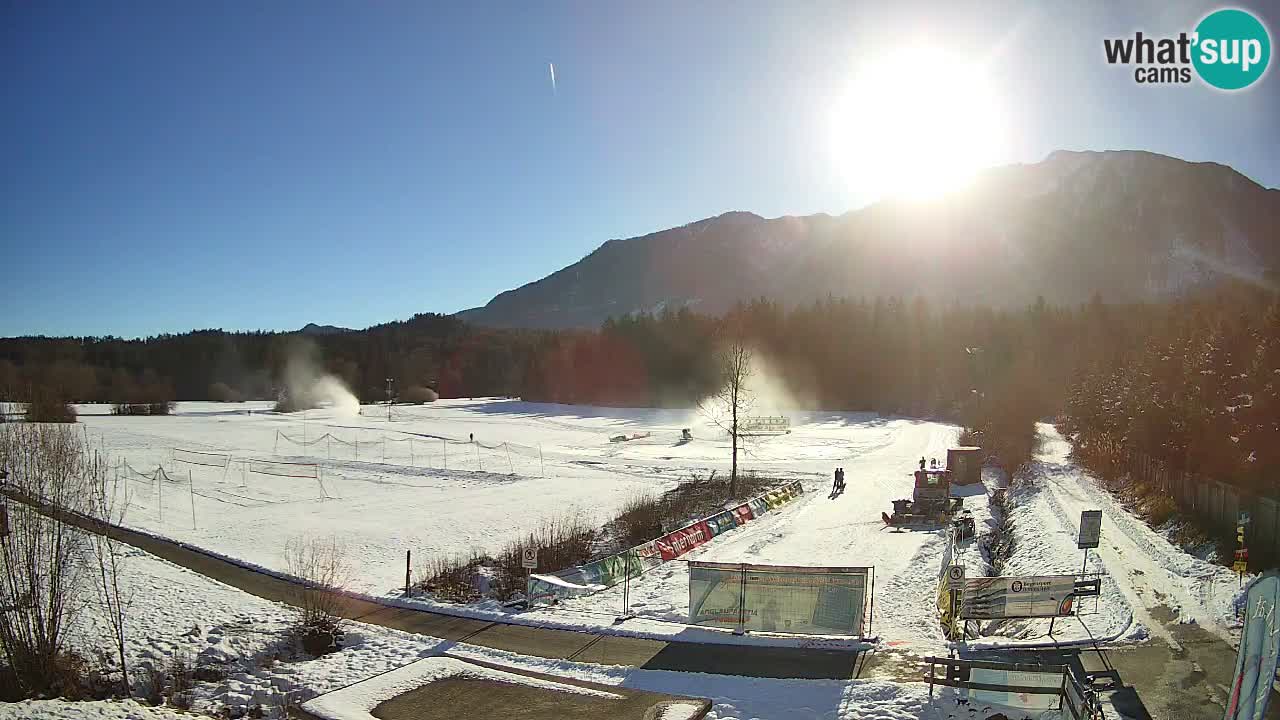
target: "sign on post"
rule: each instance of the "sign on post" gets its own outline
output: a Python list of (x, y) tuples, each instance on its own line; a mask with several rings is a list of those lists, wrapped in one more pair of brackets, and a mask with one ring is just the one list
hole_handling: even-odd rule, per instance
[(950, 617), (956, 620), (959, 616), (960, 609), (963, 605), (965, 593), (965, 589), (966, 571), (964, 565), (952, 565), (948, 570), (949, 587), (951, 596), (950, 601)]
[(1078, 549), (1099, 548), (1102, 517), (1102, 510), (1087, 510), (1081, 512), (1078, 542)]
[(1048, 618), (1072, 615), (1075, 593), (1076, 576), (990, 577), (969, 578), (965, 581), (964, 594), (960, 614), (961, 619)]
[(536, 569), (538, 565), (537, 558), (537, 548), (526, 548), (522, 550), (521, 564), (524, 569)]

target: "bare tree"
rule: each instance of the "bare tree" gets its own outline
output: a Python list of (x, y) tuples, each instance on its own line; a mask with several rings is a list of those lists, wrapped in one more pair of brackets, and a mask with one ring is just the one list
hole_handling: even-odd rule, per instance
[[(58, 694), (75, 697), (82, 683), (75, 658), (66, 648), (67, 634), (88, 603), (84, 533), (67, 524), (42, 514), (24, 502), (9, 503), (10, 534), (0, 540), (0, 608), (0, 652), (21, 692), (27, 696)], [(86, 510), (85, 474), (87, 461), (80, 433), (67, 426), (21, 423), (8, 423), (0, 427), (0, 463), (9, 473), (6, 491), (25, 499), (76, 512)]]
[[(118, 542), (105, 532), (89, 534), (95, 578), (100, 599), (99, 611), (104, 617), (112, 633), (112, 642), (118, 655), (123, 689), (127, 697), (132, 695), (126, 651), (125, 621), (127, 609), (133, 597), (124, 595), (120, 583), (120, 576), (122, 568), (122, 553)], [(115, 484), (108, 482), (107, 470), (108, 462), (95, 450), (85, 477), (89, 480), (92, 505), (90, 509), (94, 518), (108, 525), (120, 525), (123, 521), (123, 505), (116, 502), (116, 486), (118, 482), (118, 470)]]
[(729, 434), (732, 445), (732, 454), (730, 480), (730, 497), (736, 499), (738, 478), (738, 457), (742, 439), (741, 422), (750, 411), (754, 403), (754, 395), (748, 386), (753, 374), (753, 352), (739, 333), (726, 333), (714, 356), (714, 365), (718, 387), (717, 391), (699, 403), (700, 411)]

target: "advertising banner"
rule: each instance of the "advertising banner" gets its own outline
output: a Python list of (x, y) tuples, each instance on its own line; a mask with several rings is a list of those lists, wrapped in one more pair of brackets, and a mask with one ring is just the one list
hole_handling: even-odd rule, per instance
[(1280, 575), (1270, 571), (1250, 584), (1246, 593), (1245, 615), (1235, 673), (1224, 720), (1260, 720), (1265, 717), (1280, 650), (1280, 626), (1276, 618), (1276, 610), (1280, 600)]
[(763, 515), (771, 506), (768, 496), (773, 496), (772, 507), (780, 506), (802, 492), (801, 481), (796, 481), (779, 490), (772, 491), (730, 510), (724, 510), (710, 517), (669, 533), (661, 538), (637, 546), (627, 551), (578, 567), (567, 568), (552, 574), (532, 575), (528, 582), (527, 595), (530, 605), (553, 602), (557, 599), (595, 592), (623, 581), (629, 571), (631, 575), (637, 576), (706, 542), (716, 535)]
[(690, 562), (690, 624), (732, 628), (742, 627), (750, 631), (829, 635), (861, 635), (870, 569), (700, 563)]
[(694, 561), (689, 564), (690, 624), (727, 628), (737, 628), (741, 617), (741, 605), (743, 573), (739, 564), (702, 563)]
[(550, 604), (560, 599), (589, 594), (606, 588), (602, 585), (592, 585), (587, 583), (577, 567), (551, 575), (530, 575), (527, 582), (526, 596), (529, 606), (540, 604)]
[(781, 506), (784, 502), (783, 498), (780, 492), (776, 491), (769, 491), (764, 497), (765, 500), (769, 509), (775, 509)]
[(964, 582), (964, 591), (960, 606), (960, 618), (967, 619), (1029, 618), (1067, 616), (1072, 614), (1074, 601), (1075, 577), (1068, 575), (1056, 576), (1002, 577), (987, 577), (967, 578)]
[(642, 567), (646, 570), (662, 565), (663, 559), (655, 541), (650, 541), (641, 545), (637, 546), (633, 549)]
[(710, 517), (705, 520), (712, 535), (715, 536), (734, 528), (738, 525), (733, 514), (727, 510)]
[(671, 560), (704, 543), (712, 537), (705, 520), (674, 531), (655, 541), (663, 560)]
[(631, 576), (639, 576), (643, 570), (637, 554), (631, 550), (581, 566), (580, 571), (587, 584), (610, 587), (622, 581), (626, 575), (629, 564)]

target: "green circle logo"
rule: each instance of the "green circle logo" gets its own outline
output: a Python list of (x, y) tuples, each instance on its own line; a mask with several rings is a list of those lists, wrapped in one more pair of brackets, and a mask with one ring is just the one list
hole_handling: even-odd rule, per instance
[(1205, 17), (1196, 28), (1196, 44), (1192, 60), (1199, 75), (1209, 85), (1224, 90), (1238, 90), (1253, 84), (1264, 74), (1270, 59), (1270, 38), (1264, 25), (1250, 13), (1237, 9), (1221, 9)]

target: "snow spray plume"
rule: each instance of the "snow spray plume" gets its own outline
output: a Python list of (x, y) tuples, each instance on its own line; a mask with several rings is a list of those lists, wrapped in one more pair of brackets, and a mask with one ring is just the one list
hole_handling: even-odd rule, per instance
[[(773, 416), (811, 410), (818, 408), (816, 394), (804, 391), (799, 388), (810, 388), (815, 384), (812, 377), (785, 377), (761, 350), (754, 347), (751, 351), (751, 360), (749, 374), (743, 387), (743, 402), (738, 411), (749, 416)], [(698, 402), (696, 411), (691, 412), (686, 422), (692, 426), (701, 420), (723, 428), (728, 425), (731, 408), (714, 393)]]
[(307, 340), (300, 340), (291, 346), (285, 365), (283, 376), (285, 387), (284, 409), (291, 411), (326, 406), (331, 408), (340, 415), (357, 415), (359, 410), (359, 401), (347, 388), (340, 379), (323, 371), (318, 360), (319, 351), (314, 342)]

